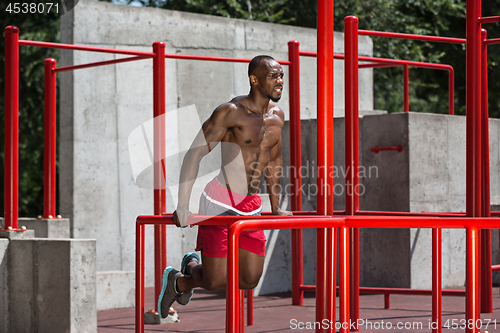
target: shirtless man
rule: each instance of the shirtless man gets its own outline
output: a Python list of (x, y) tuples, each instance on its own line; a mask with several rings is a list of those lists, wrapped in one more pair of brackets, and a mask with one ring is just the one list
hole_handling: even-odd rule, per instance
[[(248, 72), (251, 89), (247, 96), (240, 96), (216, 108), (211, 116), (203, 125), (201, 130), (184, 159), (181, 170), (177, 210), (173, 214), (173, 220), (178, 227), (186, 227), (189, 212), (189, 200), (194, 182), (197, 176), (201, 159), (206, 155), (221, 141), (222, 165), (220, 172), (206, 187), (200, 199), (200, 214), (213, 216), (224, 215), (261, 215), (261, 202), (257, 192), (263, 174), (266, 181), (273, 215), (291, 215), (291, 212), (280, 210), (279, 205), (280, 180), (282, 165), (282, 146), (281, 133), (284, 122), (284, 112), (275, 104), (281, 98), (283, 87), (283, 71), (279, 63), (269, 56), (256, 56), (249, 64)], [(176, 301), (183, 305), (189, 303), (195, 287), (213, 290), (226, 287), (227, 267), (227, 226), (203, 226), (199, 225), (196, 251), (201, 251), (202, 264), (197, 253), (188, 253), (183, 258), (180, 272), (169, 266), (164, 270), (162, 290), (158, 302), (158, 312), (162, 318), (168, 316), (170, 306)], [(258, 283), (263, 271), (266, 240), (263, 231), (242, 232), (240, 237), (239, 260), (240, 272), (239, 285), (241, 289), (253, 289)]]

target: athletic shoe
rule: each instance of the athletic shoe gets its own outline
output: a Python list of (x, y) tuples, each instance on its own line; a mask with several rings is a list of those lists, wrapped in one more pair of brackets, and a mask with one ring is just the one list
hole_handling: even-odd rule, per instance
[(161, 318), (166, 318), (169, 314), (170, 308), (177, 298), (178, 299), (181, 295), (175, 290), (176, 286), (176, 281), (178, 277), (182, 275), (182, 273), (176, 270), (173, 267), (169, 266), (164, 270), (163, 277), (162, 289), (158, 301), (158, 313)]
[[(190, 262), (194, 261), (197, 263), (201, 262), (199, 257), (196, 253), (192, 252), (186, 254), (183, 258), (181, 265), (181, 272), (182, 274), (186, 274), (187, 267)], [(177, 299), (177, 303), (181, 304), (182, 305), (186, 305), (191, 299), (194, 291), (193, 289), (189, 289), (189, 290), (183, 292)]]

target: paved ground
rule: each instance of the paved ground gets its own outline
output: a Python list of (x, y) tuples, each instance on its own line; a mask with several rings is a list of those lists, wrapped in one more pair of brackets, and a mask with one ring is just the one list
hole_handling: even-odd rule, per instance
[[(360, 327), (360, 332), (431, 332), (430, 326), (431, 320), (431, 296), (421, 296), (391, 295), (391, 309), (384, 309), (384, 297), (380, 295), (360, 295), (360, 317), (368, 321)], [(282, 332), (286, 331), (307, 332), (315, 331), (309, 325), (313, 325), (315, 317), (315, 302), (314, 293), (306, 293), (304, 306), (291, 306), (290, 294), (283, 294), (255, 297), (254, 302), (254, 325), (245, 327), (245, 332)], [(211, 293), (197, 290), (190, 304), (185, 307), (178, 305), (174, 308), (178, 311), (180, 322), (163, 325), (146, 325), (146, 332), (223, 332), (225, 325), (225, 292)], [(135, 330), (134, 308), (98, 311), (98, 333), (131, 332)], [(465, 332), (464, 328), (457, 327), (465, 322), (465, 297), (443, 297), (443, 332)], [(480, 332), (500, 332), (500, 296), (498, 288), (493, 290), (494, 313), (481, 315), (483, 325)], [(152, 308), (154, 303), (152, 287), (146, 290), (146, 308)]]

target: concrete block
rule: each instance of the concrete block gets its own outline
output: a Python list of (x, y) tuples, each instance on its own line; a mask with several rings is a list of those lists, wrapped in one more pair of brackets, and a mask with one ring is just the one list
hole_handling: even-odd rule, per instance
[(0, 297), (0, 332), (8, 332), (10, 323), (9, 312), (9, 300), (8, 277), (8, 253), (9, 239), (0, 238), (0, 293), (3, 297)]
[(69, 219), (65, 218), (42, 219), (34, 218), (19, 218), (19, 225), (26, 226), (26, 228), (35, 231), (35, 237), (40, 238), (70, 238), (70, 223)]
[(97, 332), (96, 291), (96, 260), (95, 240), (57, 239), (33, 239), (31, 240), (12, 240), (9, 246), (9, 296), (10, 332)]
[(135, 271), (109, 271), (107, 272), (97, 272), (96, 278), (97, 302), (97, 311), (110, 309), (135, 307), (135, 288), (133, 288), (135, 281)]

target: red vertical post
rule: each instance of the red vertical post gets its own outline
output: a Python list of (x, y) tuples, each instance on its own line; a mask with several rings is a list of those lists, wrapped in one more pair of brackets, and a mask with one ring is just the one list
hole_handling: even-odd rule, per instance
[(468, 227), (466, 233), (467, 233), (466, 244), (466, 318), (467, 322), (466, 333), (475, 333), (479, 332), (480, 308), (479, 300), (480, 294), (479, 289), (480, 281), (479, 266), (480, 268), (479, 241), (479, 230), (475, 227)]
[[(358, 77), (358, 18), (354, 16), (349, 16), (344, 19), (345, 33), (345, 99), (345, 160), (346, 172), (345, 187), (346, 215), (355, 215), (359, 210), (359, 132)], [(359, 315), (359, 228), (352, 228), (350, 235), (350, 266), (351, 270), (350, 275), (350, 313), (352, 321), (357, 323)], [(353, 331), (358, 330), (357, 326)]]
[[(165, 43), (158, 41), (153, 44), (153, 50), (154, 54), (153, 61), (153, 71), (154, 129), (154, 215), (161, 215), (166, 213), (165, 170), (165, 116)], [(161, 292), (163, 270), (166, 268), (166, 225), (154, 225), (154, 232), (155, 260), (155, 295), (157, 300)]]
[[(288, 42), (288, 54), (290, 63), (289, 70), (289, 90), (290, 112), (290, 164), (292, 172), (291, 175), (291, 207), (292, 211), (302, 211), (302, 193), (301, 189), (302, 183), (302, 179), (300, 174), (301, 166), (301, 137), (300, 104), (300, 66), (299, 41), (293, 40)], [(303, 291), (301, 287), (303, 284), (303, 254), (302, 233), (302, 229), (294, 229), (291, 231), (292, 283), (292, 305), (303, 305)]]
[[(490, 179), (489, 156), (489, 128), (488, 105), (487, 58), (487, 44), (486, 46), (487, 33), (485, 29), (481, 29), (482, 39), (482, 46), (481, 79), (482, 83), (481, 88), (481, 95), (482, 99), (481, 104), (481, 143), (482, 147), (481, 152), (481, 189), (482, 187), (481, 198), (482, 203), (481, 210), (481, 216), (486, 217), (490, 217)], [(481, 313), (493, 313), (492, 289), (491, 248), (491, 229), (482, 229), (481, 235)]]
[(228, 234), (227, 277), (227, 286), (226, 309), (226, 333), (232, 333), (237, 332), (239, 325), (239, 318), (238, 314), (239, 302), (239, 294), (238, 290), (239, 286), (239, 258), (238, 254), (239, 242), (239, 232), (230, 227)]
[(478, 19), (481, 15), (481, 0), (467, 0), (466, 4), (467, 8), (466, 21), (466, 76), (467, 80), (466, 89), (466, 212), (468, 217), (477, 217), (481, 216), (481, 37), (480, 24)]
[(454, 115), (454, 70), (455, 69), (451, 68), (447, 71), (449, 72), (449, 113), (450, 115)]
[(4, 215), (5, 229), (11, 228), (17, 231), (18, 227), (18, 168), (19, 150), (18, 146), (19, 140), (19, 120), (18, 116), (19, 108), (19, 97), (18, 93), (19, 87), (19, 29), (14, 26), (9, 26), (5, 28), (5, 139), (4, 194)]
[(240, 290), (240, 314), (239, 312), (240, 318), (240, 327), (239, 331), (240, 333), (244, 333), (245, 321), (244, 307), (245, 295), (245, 290), (241, 289), (243, 290)]
[(432, 333), (441, 333), (442, 329), (442, 228), (433, 228), (432, 231)]
[(404, 112), (409, 112), (409, 68), (408, 64), (404, 64), (403, 67), (404, 87)]
[(254, 324), (253, 311), (253, 289), (247, 291), (247, 326), (251, 326)]
[(51, 58), (44, 61), (44, 81), (45, 85), (44, 94), (44, 107), (45, 111), (44, 118), (44, 203), (44, 218), (56, 217), (56, 74), (54, 70), (56, 67), (56, 60)]
[(349, 274), (350, 270), (349, 263), (350, 262), (349, 257), (350, 257), (349, 250), (349, 228), (345, 226), (340, 227), (340, 277), (339, 286), (340, 292), (339, 299), (340, 305), (339, 314), (340, 316), (339, 321), (341, 325), (340, 333), (348, 333), (350, 330), (350, 320), (354, 320), (350, 316), (349, 309), (350, 311), (350, 291), (349, 280), (350, 282)]
[[(318, 0), (317, 5), (318, 18), (317, 23), (317, 70), (318, 90), (317, 103), (318, 107), (317, 116), (317, 152), (318, 174), (317, 183), (318, 187), (317, 202), (317, 215), (333, 215), (333, 196), (331, 192), (333, 188), (333, 141), (334, 73), (334, 37), (333, 22), (334, 4), (333, 0)], [(335, 319), (329, 318), (335, 307), (335, 286), (331, 286), (333, 278), (329, 272), (335, 268), (333, 262), (335, 258), (330, 256), (335, 250), (329, 248), (333, 243), (333, 234), (331, 229), (317, 229), (317, 260), (316, 283), (316, 321), (320, 322), (324, 319)], [(325, 328), (318, 328), (315, 332), (324, 332)]]
[(145, 264), (145, 241), (144, 236), (145, 226), (142, 224), (136, 223), (136, 264), (135, 275), (136, 279), (135, 290), (136, 295), (135, 304), (135, 312), (136, 332), (140, 333), (144, 332), (144, 279), (145, 274), (144, 270)]

